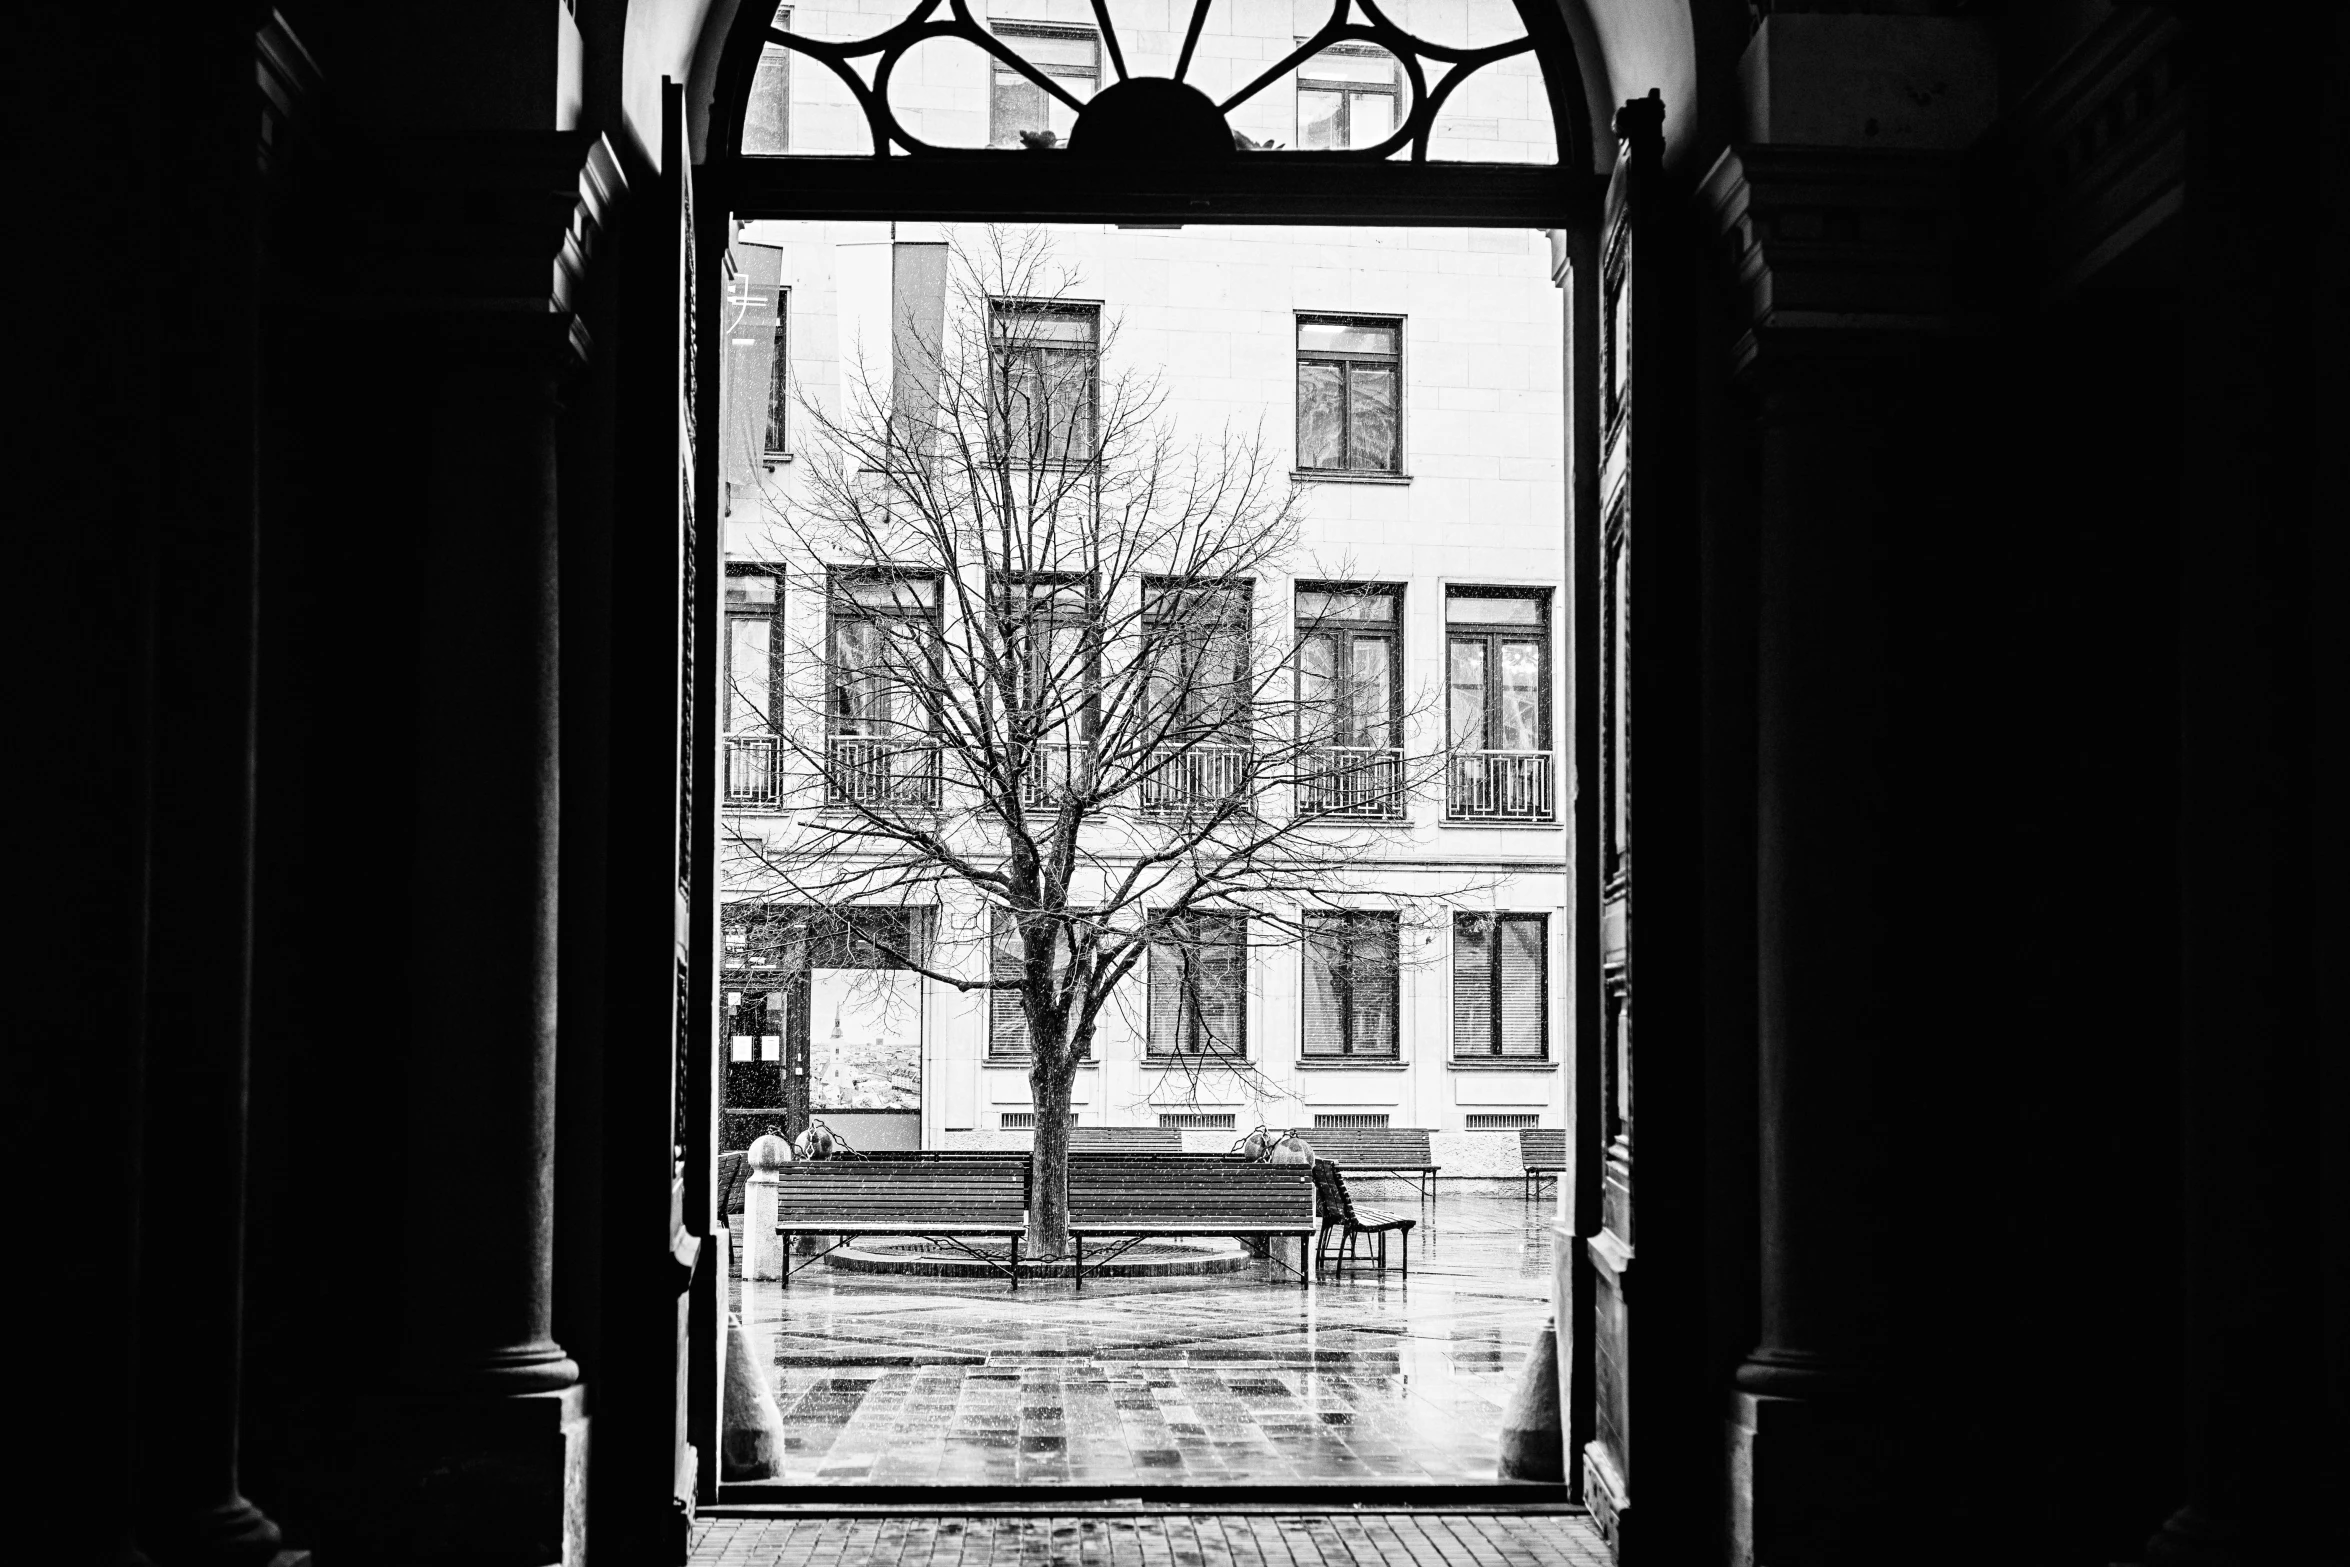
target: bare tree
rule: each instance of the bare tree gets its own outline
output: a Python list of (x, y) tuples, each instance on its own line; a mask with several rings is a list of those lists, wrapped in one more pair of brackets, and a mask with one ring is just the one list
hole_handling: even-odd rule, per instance
[[(1103, 1021), (1141, 981), (1148, 1057), (1175, 1071), (1249, 1073), (1243, 1036), (1248, 947), (1298, 939), (1308, 911), (1355, 907), (1348, 870), (1442, 766), (1406, 759), (1393, 670), (1360, 671), (1260, 601), (1289, 576), (1298, 536), (1297, 495), (1256, 432), (1179, 439), (1155, 376), (1130, 368), (1109, 373), (1114, 326), (1071, 298), (1076, 281), (1041, 238), (993, 230), (951, 251), (944, 325), (925, 334), (895, 326), (896, 360), (886, 386), (852, 375), (833, 408), (801, 400), (818, 432), (797, 494), (774, 499), (778, 566), (825, 607), (823, 628), (799, 633), (769, 726), (781, 753), (783, 822), (730, 844), (734, 882), (820, 910), (900, 902), (947, 912), (897, 958), (933, 980), (991, 994), (1000, 1031), (1024, 1038), (1035, 1107), (1030, 1249), (1057, 1257), (1067, 1246), (1067, 1128), (1074, 1081)], [(1352, 601), (1336, 591), (1320, 602), (1342, 618)]]

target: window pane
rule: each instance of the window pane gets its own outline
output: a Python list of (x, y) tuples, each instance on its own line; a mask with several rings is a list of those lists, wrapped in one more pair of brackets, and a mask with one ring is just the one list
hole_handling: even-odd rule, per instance
[(1391, 367), (1359, 363), (1349, 366), (1352, 394), (1348, 467), (1369, 470), (1393, 470), (1397, 468), (1397, 371)]
[(1498, 749), (1526, 751), (1541, 750), (1541, 642), (1510, 640), (1499, 643), (1501, 674)]
[[(747, 155), (774, 155), (788, 152), (790, 53), (783, 45), (770, 43), (763, 48), (746, 109), (741, 151)], [(777, 18), (778, 25), (788, 25), (788, 12)]]
[(1243, 923), (1236, 918), (1218, 917), (1200, 921), (1195, 994), (1197, 1009), (1194, 1049), (1238, 1055), (1245, 1052), (1246, 953)]
[(1357, 636), (1352, 639), (1346, 708), (1340, 742), (1361, 746), (1387, 746), (1395, 743), (1391, 732), (1391, 670), (1392, 644), (1384, 637)]
[(910, 611), (926, 609), (936, 604), (939, 584), (934, 577), (849, 578), (841, 585), (841, 594), (850, 604)]
[(998, 34), (1007, 45), (1033, 65), (1057, 77), (1078, 77), (1078, 81), (1065, 81), (1064, 85), (1082, 100), (1098, 67), (1098, 44), (1092, 36), (1058, 36), (1006, 33)]
[(1349, 94), (1348, 115), (1349, 145), (1355, 148), (1371, 148), (1389, 137), (1395, 131), (1396, 95), (1390, 92), (1357, 92)]
[(1396, 615), (1396, 597), (1390, 592), (1310, 591), (1299, 591), (1296, 597), (1298, 619), (1303, 623), (1337, 620), (1392, 624)]
[(729, 575), (726, 581), (726, 602), (729, 609), (749, 607), (772, 607), (776, 600), (776, 577), (763, 572), (748, 572)]
[(1340, 970), (1345, 960), (1343, 928), (1338, 916), (1315, 915), (1306, 920), (1303, 960), (1305, 987), (1301, 1042), (1302, 1053), (1307, 1056), (1335, 1056), (1344, 1053), (1346, 1034)]
[(1543, 598), (1539, 595), (1493, 595), (1454, 593), (1447, 598), (1446, 615), (1448, 622), (1458, 624), (1537, 625), (1542, 623)]
[(1542, 916), (1510, 916), (1499, 921), (1501, 1016), (1498, 1043), (1500, 1055), (1540, 1059), (1545, 1053), (1544, 1030), (1544, 967), (1546, 922)]
[(1021, 132), (1049, 129), (1046, 108), (1048, 100), (1044, 91), (1026, 78), (999, 66), (995, 73), (993, 105), (992, 134), (998, 146), (1019, 146)]
[(1343, 146), (1345, 96), (1342, 92), (1301, 89), (1298, 94), (1298, 142), (1302, 149), (1334, 149)]
[(1485, 722), (1486, 647), (1482, 641), (1456, 640), (1450, 643), (1448, 665), (1448, 743), (1453, 750), (1474, 751), (1485, 749)]
[(1361, 353), (1393, 356), (1396, 352), (1397, 329), (1390, 324), (1313, 321), (1302, 321), (1297, 325), (1300, 352)]
[(1489, 1055), (1492, 1049), (1492, 977), (1493, 921), (1487, 916), (1457, 915), (1454, 921), (1452, 995), (1454, 1053), (1459, 1056)]
[(1352, 1007), (1352, 1042), (1355, 1055), (1394, 1056), (1398, 1049), (1397, 1008), (1398, 922), (1393, 916), (1369, 913), (1351, 916), (1347, 979)]
[(1298, 420), (1297, 463), (1300, 468), (1337, 468), (1343, 463), (1343, 369), (1335, 364), (1301, 362), (1298, 368)]
[(757, 734), (769, 732), (769, 692), (772, 621), (764, 617), (735, 616), (728, 619), (729, 647), (729, 678), (725, 707), (725, 729), (729, 734)]
[(786, 312), (789, 291), (778, 289), (776, 301), (776, 319), (772, 334), (772, 358), (770, 368), (764, 450), (769, 453), (787, 453), (789, 385), (788, 324)]
[(1366, 49), (1360, 51), (1332, 49), (1315, 56), (1299, 68), (1299, 75), (1318, 83), (1326, 81), (1363, 82), (1391, 85), (1396, 81), (1400, 67), (1395, 57), (1384, 50)]
[(1335, 665), (1337, 653), (1335, 638), (1327, 633), (1306, 637), (1300, 647), (1299, 677), (1300, 725), (1302, 738), (1309, 743), (1335, 743), (1340, 730)]

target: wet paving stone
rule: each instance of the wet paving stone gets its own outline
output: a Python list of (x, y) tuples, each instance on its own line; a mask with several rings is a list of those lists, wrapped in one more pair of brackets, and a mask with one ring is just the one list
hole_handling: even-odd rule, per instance
[(1408, 1185), (1358, 1182), (1368, 1200), (1418, 1215), (1410, 1277), (1355, 1268), (1299, 1291), (1292, 1276), (1261, 1262), (1246, 1272), (1194, 1277), (1024, 1282), (1016, 1293), (996, 1283), (807, 1269), (786, 1290), (772, 1283), (733, 1286), (746, 1331), (765, 1347), (786, 1429), (785, 1480), (823, 1484), (1103, 1483), (1174, 1476), (1216, 1484), (1477, 1482), (1494, 1478), (1501, 1415), (1548, 1309), (1551, 1204), (1453, 1186), (1422, 1206)]
[(1592, 1567), (1605, 1567), (1610, 1559), (1597, 1530), (1582, 1516), (1352, 1512), (1343, 1514), (1154, 1514), (1083, 1516), (896, 1516), (841, 1518), (713, 1518), (696, 1523), (690, 1560), (694, 1567), (866, 1567), (870, 1564), (956, 1564), (960, 1567), (1121, 1567), (1125, 1564), (1195, 1564), (1199, 1567)]

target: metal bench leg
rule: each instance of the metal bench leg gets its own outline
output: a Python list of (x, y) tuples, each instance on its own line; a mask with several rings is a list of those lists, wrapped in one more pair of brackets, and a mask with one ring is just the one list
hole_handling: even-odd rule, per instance
[(1081, 1235), (1073, 1235), (1071, 1239), (1074, 1250), (1073, 1271), (1074, 1288), (1082, 1290), (1084, 1261), (1083, 1256), (1083, 1243)]
[(781, 1287), (788, 1291), (793, 1270), (791, 1264), (793, 1232), (780, 1231), (780, 1250), (783, 1271), (781, 1281)]
[(1018, 1286), (1018, 1273), (1020, 1257), (1021, 1236), (1016, 1233), (1011, 1236), (1009, 1249), (1010, 1261), (1009, 1269), (1011, 1290), (1016, 1291)]

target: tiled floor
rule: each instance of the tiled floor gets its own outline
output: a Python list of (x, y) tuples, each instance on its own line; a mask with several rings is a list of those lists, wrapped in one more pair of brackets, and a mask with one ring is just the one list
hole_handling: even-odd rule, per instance
[(1443, 1513), (1225, 1514), (1052, 1517), (715, 1518), (697, 1525), (690, 1561), (697, 1567), (1035, 1567), (1388, 1567), (1608, 1567), (1610, 1559), (1596, 1531), (1584, 1516)]
[(1016, 1294), (995, 1283), (876, 1277), (809, 1267), (787, 1290), (767, 1282), (736, 1290), (745, 1328), (771, 1346), (774, 1388), (787, 1428), (786, 1480), (803, 1484), (1456, 1483), (1494, 1480), (1501, 1415), (1548, 1308), (1551, 1202), (1525, 1202), (1516, 1190), (1449, 1188), (1423, 1206), (1408, 1185), (1360, 1182), (1362, 1199), (1418, 1216), (1410, 1277), (1359, 1268), (1299, 1291), (1292, 1276), (1261, 1262), (1242, 1273), (1192, 1278), (1023, 1283)]

